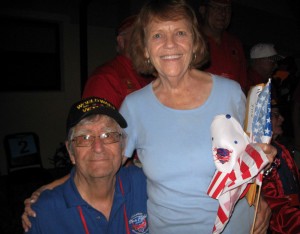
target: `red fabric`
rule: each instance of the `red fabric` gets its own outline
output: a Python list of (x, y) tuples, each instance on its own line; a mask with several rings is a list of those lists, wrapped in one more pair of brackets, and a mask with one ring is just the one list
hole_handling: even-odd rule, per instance
[[(299, 206), (295, 207), (291, 206), (291, 202), (284, 193), (283, 186), (278, 174), (276, 168), (271, 171), (271, 174), (263, 179), (262, 188), (263, 195), (268, 204), (272, 211), (272, 216), (270, 222), (270, 228), (273, 233), (291, 234), (300, 233), (300, 211)], [(277, 142), (275, 143), (282, 148), (282, 158), (286, 161), (289, 168), (293, 173), (296, 178), (300, 181), (300, 177), (299, 172), (290, 154), (286, 148), (282, 145)]]
[(122, 102), (126, 96), (132, 92), (140, 89), (150, 82), (152, 79), (144, 78), (138, 75), (133, 68), (131, 62), (127, 57), (121, 55), (117, 55), (114, 59), (107, 63), (102, 66), (98, 67), (89, 78), (85, 86), (84, 91), (82, 96), (83, 98), (91, 96), (95, 96), (107, 99), (109, 101), (119, 108)]
[[(213, 230), (213, 234), (221, 233), (228, 221), (233, 211), (235, 205), (237, 201), (245, 195), (249, 188), (249, 183), (252, 183), (258, 173), (268, 164), (268, 160), (266, 156), (261, 154), (254, 148), (252, 144), (248, 144), (245, 149), (245, 151), (239, 153), (231, 172), (221, 171), (217, 170), (209, 186), (207, 194), (211, 197), (219, 200), (219, 206), (215, 223)], [(242, 142), (239, 143), (243, 144)]]
[(247, 63), (244, 52), (242, 44), (239, 39), (235, 37), (227, 32), (224, 32), (222, 36), (221, 43), (217, 44), (211, 37), (207, 37), (208, 44), (211, 58), (210, 65), (206, 70), (208, 72), (229, 78), (238, 82), (241, 86), (243, 90), (246, 88), (247, 72)]

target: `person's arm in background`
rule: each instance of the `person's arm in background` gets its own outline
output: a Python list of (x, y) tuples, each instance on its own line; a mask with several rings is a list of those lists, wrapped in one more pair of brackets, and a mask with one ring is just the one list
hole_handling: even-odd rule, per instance
[(29, 231), (28, 230), (31, 226), (28, 216), (36, 217), (36, 215), (35, 211), (31, 209), (31, 204), (37, 201), (41, 193), (45, 190), (50, 189), (50, 190), (62, 184), (68, 179), (70, 175), (69, 174), (48, 184), (41, 186), (40, 188), (33, 192), (30, 198), (28, 198), (24, 201), (24, 205), (25, 205), (24, 211), (21, 217), (22, 219), (22, 225), (25, 232)]

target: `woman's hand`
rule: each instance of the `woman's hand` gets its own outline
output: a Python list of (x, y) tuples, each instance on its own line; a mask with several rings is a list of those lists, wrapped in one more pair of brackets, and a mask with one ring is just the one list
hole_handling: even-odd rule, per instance
[(24, 212), (21, 217), (22, 221), (22, 225), (25, 232), (28, 232), (29, 228), (31, 228), (31, 223), (29, 219), (29, 216), (34, 217), (36, 217), (36, 213), (31, 208), (31, 204), (37, 201), (41, 193), (46, 189), (47, 189), (47, 186), (43, 186), (33, 192), (30, 198), (25, 199), (24, 204), (25, 205)]
[(25, 198), (24, 205), (25, 205), (24, 212), (21, 217), (22, 221), (22, 225), (25, 232), (28, 232), (29, 228), (31, 228), (31, 223), (29, 219), (29, 216), (34, 217), (36, 217), (36, 215), (35, 211), (31, 209), (31, 204), (35, 203), (38, 199), (41, 193), (45, 190), (50, 189), (50, 190), (63, 183), (71, 176), (68, 173), (67, 175), (48, 184), (41, 187), (32, 193), (31, 197), (26, 199)]
[(269, 161), (269, 165), (273, 162), (275, 157), (277, 153), (277, 149), (273, 146), (269, 144), (263, 143), (257, 143), (263, 151), (267, 157)]

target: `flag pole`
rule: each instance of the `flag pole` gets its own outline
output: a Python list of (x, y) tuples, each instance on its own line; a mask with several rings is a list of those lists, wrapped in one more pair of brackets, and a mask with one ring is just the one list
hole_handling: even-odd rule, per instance
[(257, 197), (255, 207), (254, 217), (251, 230), (251, 234), (255, 233), (254, 232), (254, 228), (256, 220), (258, 209), (258, 205), (260, 200), (261, 186), (257, 186), (259, 187), (256, 197)]
[[(254, 142), (268, 143), (269, 144), (271, 140), (272, 136), (272, 130), (271, 119), (270, 115), (271, 107), (271, 79), (270, 77), (267, 83), (268, 84), (262, 84), (253, 87), (253, 90), (250, 90), (248, 96), (247, 105), (248, 110), (247, 111), (247, 121), (245, 127), (248, 133), (255, 137), (250, 137), (252, 138)], [(268, 121), (264, 123), (268, 130), (271, 130), (266, 132), (269, 134), (262, 136), (260, 136), (255, 134), (255, 130), (253, 133), (253, 126), (256, 126), (255, 125), (254, 121), (258, 122), (259, 120), (258, 116), (253, 115), (255, 111), (256, 113), (257, 104), (255, 105), (253, 104), (258, 102), (260, 98), (259, 97), (263, 92), (267, 97), (267, 105), (263, 100), (260, 107), (260, 108), (265, 107), (265, 112), (260, 110), (264, 115), (268, 115), (265, 117), (269, 118), (269, 123)], [(253, 234), (258, 211), (258, 207), (259, 205), (261, 192), (262, 182), (262, 177), (260, 179), (260, 183), (256, 185), (256, 188), (259, 187), (257, 193), (255, 194), (251, 194), (256, 198), (255, 201), (255, 209), (253, 221), (251, 231), (250, 233)], [(254, 91), (255, 87), (257, 88), (256, 92), (256, 94), (250, 92), (250, 91)], [(255, 108), (250, 109), (251, 105), (255, 106)], [(262, 173), (259, 175), (257, 176), (262, 176), (262, 174)], [(265, 90), (266, 86), (269, 87)], [(254, 139), (259, 136), (256, 140)], [(271, 125), (271, 126), (268, 127), (268, 125)], [(259, 87), (260, 85), (260, 89), (258, 87)]]

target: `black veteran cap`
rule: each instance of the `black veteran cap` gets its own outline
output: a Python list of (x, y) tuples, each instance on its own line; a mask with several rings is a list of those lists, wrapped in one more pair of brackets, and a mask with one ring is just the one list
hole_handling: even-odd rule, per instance
[(102, 98), (94, 97), (88, 97), (77, 102), (71, 106), (67, 120), (67, 133), (68, 133), (70, 129), (80, 122), (83, 119), (91, 115), (97, 114), (101, 114), (106, 115), (114, 119), (122, 128), (126, 128), (127, 127), (127, 123), (125, 119), (123, 117), (118, 111), (116, 107), (108, 101)]

